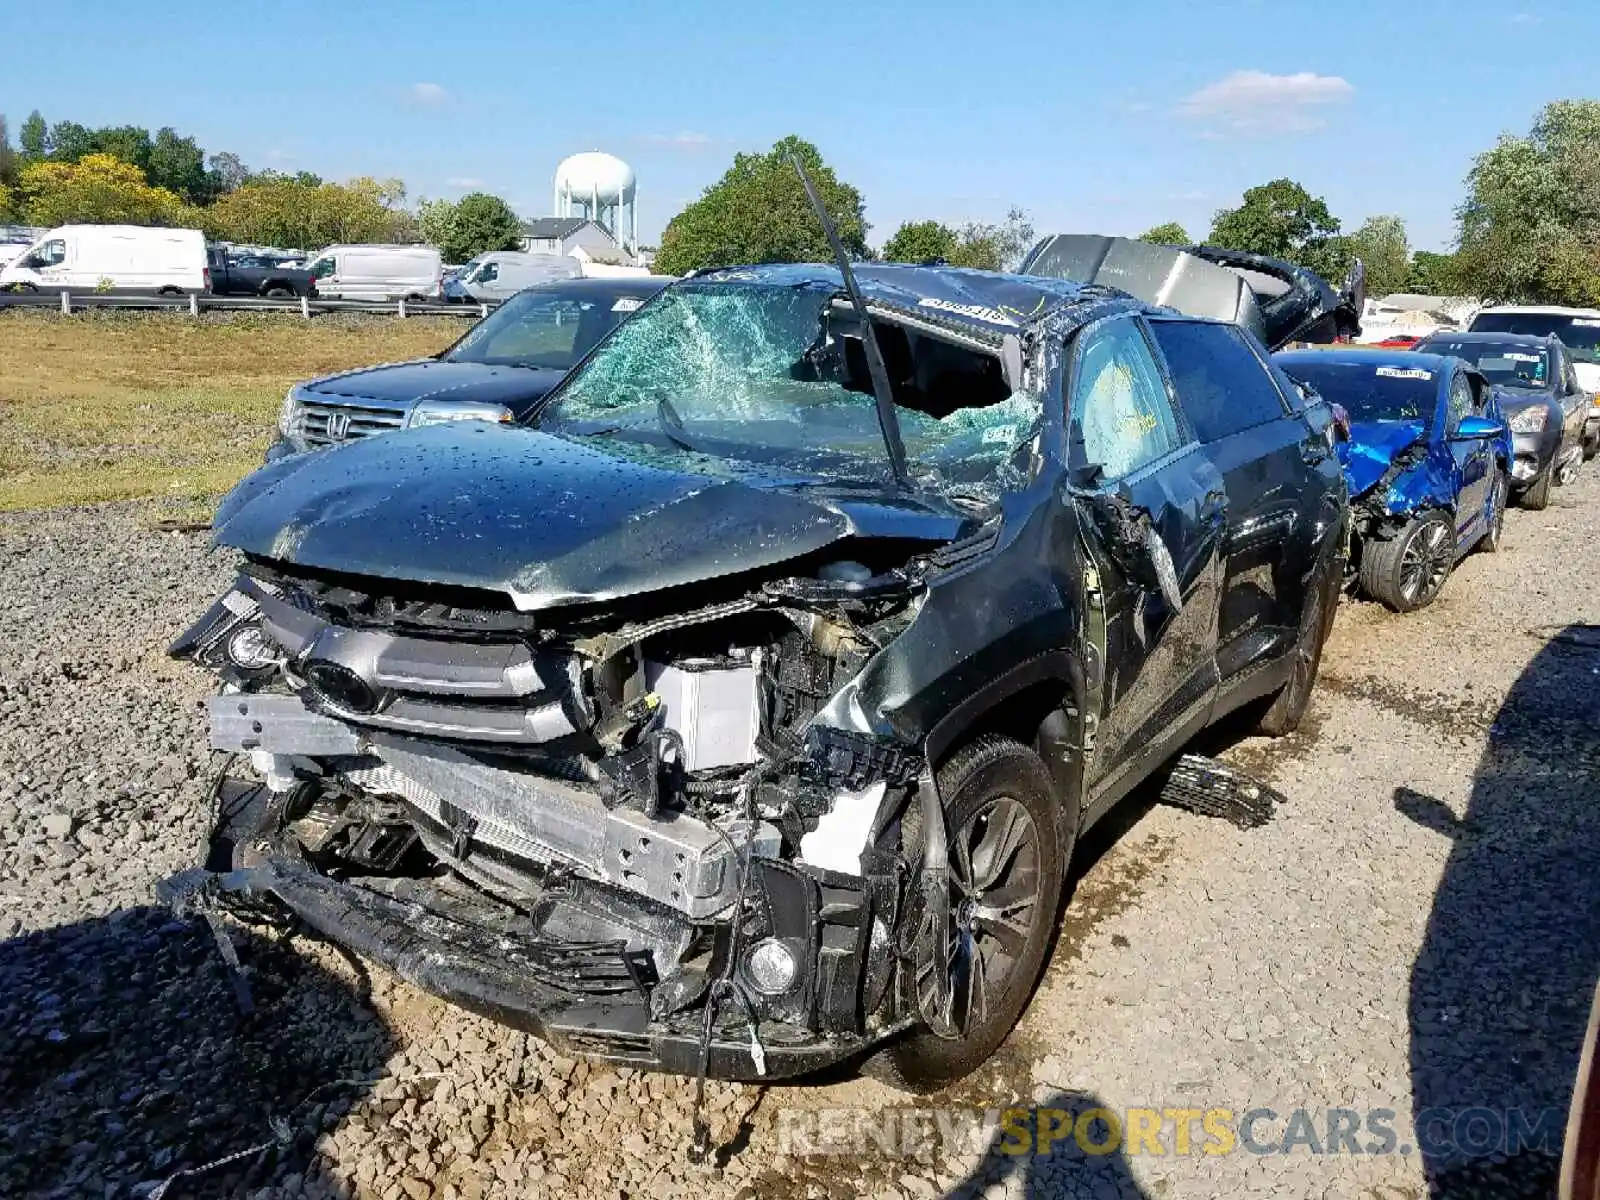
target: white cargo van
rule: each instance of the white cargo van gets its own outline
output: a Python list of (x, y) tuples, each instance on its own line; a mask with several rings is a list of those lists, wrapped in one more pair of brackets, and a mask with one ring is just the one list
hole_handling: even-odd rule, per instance
[(583, 269), (577, 259), (566, 255), (512, 251), (498, 251), (480, 254), (463, 267), (452, 283), (446, 286), (446, 297), (452, 299), (468, 299), (481, 302), (503, 300), (532, 285), (580, 277)]
[(0, 271), (0, 288), (45, 291), (103, 292), (174, 295), (206, 292), (209, 288), (205, 239), (200, 230), (116, 225), (67, 225), (46, 232)]
[(318, 295), (323, 298), (373, 300), (421, 299), (436, 300), (441, 299), (442, 257), (436, 248), (424, 246), (382, 245), (336, 245), (322, 250), (307, 266), (313, 276)]

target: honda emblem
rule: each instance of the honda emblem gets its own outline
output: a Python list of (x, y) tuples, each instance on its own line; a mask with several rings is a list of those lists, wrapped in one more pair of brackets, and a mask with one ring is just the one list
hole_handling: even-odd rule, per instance
[(338, 442), (348, 438), (350, 419), (348, 414), (335, 412), (328, 415), (325, 430), (328, 440)]

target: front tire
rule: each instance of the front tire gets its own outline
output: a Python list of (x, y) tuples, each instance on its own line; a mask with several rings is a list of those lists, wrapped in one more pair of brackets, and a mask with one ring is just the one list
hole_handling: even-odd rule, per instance
[(881, 1049), (864, 1066), (865, 1072), (900, 1090), (922, 1093), (941, 1090), (976, 1070), (996, 1051), (1020, 1019), (1036, 987), (1053, 932), (1076, 831), (1053, 796), (1049, 774), (1038, 755), (1010, 738), (985, 736), (958, 751), (937, 773), (949, 844), (950, 884), (949, 941), (942, 954), (915, 957), (919, 967), (916, 991), (920, 998), (933, 970), (944, 970), (951, 1002), (946, 1014), (953, 1036), (940, 1036), (925, 1024)]
[(1554, 459), (1535, 482), (1520, 495), (1518, 503), (1521, 507), (1533, 511), (1542, 511), (1548, 508), (1554, 480), (1555, 470)]
[(1361, 586), (1366, 595), (1401, 613), (1412, 612), (1433, 602), (1441, 591), (1454, 563), (1455, 551), (1454, 521), (1450, 513), (1432, 509), (1413, 519), (1395, 536), (1385, 539), (1368, 539), (1362, 550), (1360, 573)]
[(1508, 474), (1502, 469), (1497, 469), (1491, 488), (1490, 507), (1488, 513), (1488, 526), (1478, 545), (1480, 551), (1486, 553), (1496, 553), (1501, 549), (1503, 542), (1504, 524), (1509, 492)]

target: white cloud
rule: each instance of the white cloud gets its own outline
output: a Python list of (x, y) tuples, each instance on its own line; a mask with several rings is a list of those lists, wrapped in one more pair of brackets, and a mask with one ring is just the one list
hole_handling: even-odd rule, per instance
[(690, 131), (682, 131), (675, 134), (645, 134), (642, 140), (650, 144), (686, 152), (694, 152), (704, 149), (712, 144), (713, 139), (705, 133)]
[(1321, 75), (1311, 72), (1278, 75), (1256, 70), (1239, 70), (1194, 92), (1180, 103), (1176, 112), (1183, 117), (1211, 123), (1203, 136), (1217, 137), (1219, 128), (1237, 134), (1299, 133), (1318, 129), (1326, 123), (1316, 110), (1350, 101), (1356, 89), (1342, 77)]
[(447, 185), (454, 188), (473, 189), (485, 187), (487, 183), (481, 179), (473, 177), (449, 177), (445, 181)]
[(1508, 19), (1508, 23), (1514, 25), (1533, 25), (1538, 24), (1543, 20), (1539, 15), (1527, 12), (1518, 12), (1511, 15)]
[(441, 85), (430, 82), (420, 82), (410, 85), (409, 92), (410, 98), (420, 103), (431, 104), (441, 103), (449, 98), (449, 92)]

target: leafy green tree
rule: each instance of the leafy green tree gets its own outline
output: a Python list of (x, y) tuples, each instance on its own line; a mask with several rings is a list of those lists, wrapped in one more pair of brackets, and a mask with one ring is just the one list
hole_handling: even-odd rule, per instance
[(75, 162), (41, 161), (28, 163), (22, 170), (18, 191), (23, 218), (35, 225), (53, 226), (77, 222), (181, 226), (197, 225), (200, 212), (166, 189), (150, 187), (139, 169), (110, 154), (88, 154)]
[(956, 244), (948, 257), (953, 265), (989, 270), (1015, 270), (1035, 241), (1034, 228), (1026, 212), (1019, 208), (1012, 208), (1000, 224), (968, 222), (957, 232)]
[(0, 113), (0, 187), (9, 188), (15, 187), (18, 182), (21, 163), (16, 151), (11, 146), (5, 117)]
[(1382, 215), (1369, 218), (1346, 239), (1350, 252), (1364, 263), (1368, 294), (1379, 297), (1404, 290), (1410, 275), (1410, 249), (1403, 218), (1391, 215)]
[(213, 197), (235, 190), (246, 182), (250, 177), (250, 172), (239, 156), (230, 152), (222, 152), (209, 155), (207, 161), (208, 174), (211, 180), (210, 185)]
[(791, 153), (799, 156), (813, 180), (848, 253), (858, 257), (867, 254), (864, 205), (858, 189), (840, 181), (812, 144), (792, 134), (779, 141), (765, 154), (739, 153), (724, 176), (668, 223), (656, 261), (656, 270), (677, 275), (701, 267), (774, 262), (825, 262), (833, 260), (829, 244), (790, 161)]
[(110, 154), (141, 169), (149, 183), (149, 171), (153, 149), (153, 141), (149, 130), (134, 126), (100, 128), (90, 132), (90, 152)]
[(189, 203), (204, 204), (215, 198), (217, 189), (214, 178), (206, 169), (204, 152), (193, 137), (180, 137), (172, 127), (163, 127), (157, 132), (150, 149), (145, 169), (148, 182), (157, 187), (163, 187), (181, 196)]
[(1427, 295), (1461, 295), (1470, 289), (1464, 288), (1459, 264), (1456, 255), (1417, 250), (1413, 255), (1402, 291)]
[(886, 262), (919, 263), (937, 259), (948, 259), (957, 244), (957, 231), (937, 221), (904, 222), (883, 246), (881, 256)]
[(24, 155), (30, 158), (40, 158), (46, 154), (48, 146), (48, 127), (41, 113), (36, 109), (30, 113), (19, 131), (19, 144)]
[(424, 241), (441, 249), (454, 238), (455, 203), (444, 199), (432, 199), (422, 198), (418, 201), (416, 215), (420, 233)]
[(1149, 243), (1177, 246), (1187, 246), (1192, 244), (1190, 237), (1182, 225), (1177, 222), (1168, 222), (1158, 225), (1139, 235), (1137, 240)]
[(316, 249), (333, 243), (394, 241), (404, 214), (386, 209), (368, 180), (352, 180), (350, 185), (305, 182), (289, 176), (270, 175), (258, 178), (221, 197), (203, 211), (208, 234), (234, 241)]
[(473, 192), (464, 196), (454, 205), (444, 241), (437, 243), (445, 259), (450, 262), (463, 263), (482, 252), (517, 249), (521, 241), (521, 222), (507, 203), (499, 197), (481, 192)]
[(1468, 289), (1495, 300), (1600, 305), (1600, 100), (1564, 100), (1543, 108), (1526, 137), (1502, 136), (1494, 147), (1476, 158), (1467, 179), (1468, 194), (1457, 214), (1460, 222), (1458, 261), (1461, 280)]
[(1208, 241), (1215, 246), (1277, 257), (1309, 268), (1335, 283), (1349, 267), (1351, 256), (1347, 242), (1339, 236), (1341, 223), (1333, 216), (1322, 198), (1312, 196), (1302, 185), (1285, 177), (1246, 190), (1239, 208), (1217, 211)]

